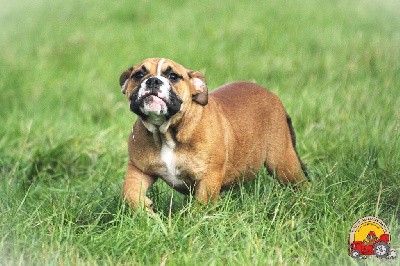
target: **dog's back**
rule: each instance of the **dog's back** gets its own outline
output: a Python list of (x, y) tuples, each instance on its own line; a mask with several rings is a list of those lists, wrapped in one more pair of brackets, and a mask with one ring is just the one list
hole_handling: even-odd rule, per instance
[[(277, 171), (283, 182), (292, 181), (303, 181), (302, 169), (305, 169), (297, 155), (288, 122), (286, 112), (281, 102), (277, 96), (268, 90), (255, 83), (245, 82), (235, 82), (223, 86), (210, 93), (210, 100), (216, 102), (223, 111), (232, 128), (233, 132), (232, 137), (236, 140), (229, 143), (238, 143), (237, 147), (230, 147), (229, 164), (237, 166), (232, 168), (238, 168), (238, 164), (244, 173), (256, 173), (266, 162), (268, 170), (272, 173)], [(227, 173), (228, 175), (237, 176), (237, 173)]]

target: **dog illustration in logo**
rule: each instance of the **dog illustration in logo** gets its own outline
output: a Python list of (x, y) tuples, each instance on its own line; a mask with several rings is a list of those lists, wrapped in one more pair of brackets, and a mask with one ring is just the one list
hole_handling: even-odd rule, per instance
[(375, 242), (378, 238), (375, 233), (374, 231), (371, 231), (367, 234), (366, 239), (363, 240), (365, 246), (366, 245), (374, 245)]

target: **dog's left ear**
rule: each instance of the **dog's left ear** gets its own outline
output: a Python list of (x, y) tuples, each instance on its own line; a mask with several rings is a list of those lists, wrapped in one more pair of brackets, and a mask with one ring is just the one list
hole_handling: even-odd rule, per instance
[(195, 71), (190, 70), (188, 73), (190, 80), (191, 84), (195, 87), (195, 91), (192, 95), (192, 99), (199, 104), (205, 106), (208, 102), (208, 90), (205, 79), (204, 75), (200, 72), (199, 71)]
[(132, 67), (128, 69), (122, 73), (119, 79), (119, 83), (121, 87), (121, 91), (124, 95), (126, 91), (126, 86), (127, 82), (131, 75), (133, 68), (134, 67)]

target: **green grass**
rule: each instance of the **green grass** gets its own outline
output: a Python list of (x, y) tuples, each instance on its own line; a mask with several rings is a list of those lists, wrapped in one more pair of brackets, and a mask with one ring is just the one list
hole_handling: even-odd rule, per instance
[[(400, 251), (400, 5), (397, 0), (329, 1), (196, 1), (12, 1), (0, 0), (0, 19), (0, 261), (0, 265), (91, 265), (95, 264), (156, 265), (164, 261), (169, 265), (276, 265), (357, 264), (347, 253), (347, 238), (352, 224), (362, 216), (377, 215), (386, 222), (392, 234), (392, 247)], [(216, 206), (199, 207), (192, 198), (182, 196), (159, 181), (149, 193), (159, 214), (154, 219), (141, 212), (133, 212), (121, 202), (120, 192), (127, 161), (127, 138), (135, 118), (118, 87), (118, 77), (123, 70), (147, 57), (169, 57), (189, 68), (204, 71), (211, 89), (230, 81), (239, 80), (257, 81), (279, 95), (292, 118), (298, 139), (298, 149), (313, 178), (312, 188), (300, 191), (282, 186), (262, 170), (256, 180), (226, 193)], [(362, 263), (381, 263), (376, 258), (370, 258)]]

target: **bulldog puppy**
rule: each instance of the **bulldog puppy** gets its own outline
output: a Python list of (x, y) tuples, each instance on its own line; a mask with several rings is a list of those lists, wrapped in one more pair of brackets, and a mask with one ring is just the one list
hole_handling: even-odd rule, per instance
[(183, 193), (194, 193), (196, 200), (202, 203), (216, 201), (221, 190), (243, 181), (252, 179), (263, 165), (282, 182), (294, 184), (306, 182), (307, 171), (296, 151), (295, 135), (291, 121), (278, 97), (266, 89), (254, 83), (244, 82), (237, 82), (224, 85), (208, 94), (206, 82), (202, 73), (190, 70), (168, 59), (152, 58), (146, 60), (122, 73), (120, 77), (120, 85), (130, 104), (131, 111), (138, 115), (129, 138), (129, 161), (123, 188), (123, 198), (135, 208), (142, 206), (152, 209), (152, 202), (146, 195), (147, 190), (159, 177), (175, 189)]

